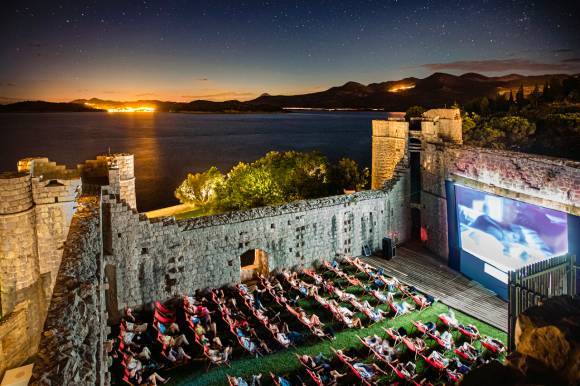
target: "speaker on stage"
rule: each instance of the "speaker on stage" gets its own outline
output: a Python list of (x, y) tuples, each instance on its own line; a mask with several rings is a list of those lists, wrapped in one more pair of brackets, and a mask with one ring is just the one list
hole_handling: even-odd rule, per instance
[(382, 246), (383, 256), (386, 260), (390, 260), (394, 257), (396, 252), (395, 248), (395, 244), (392, 239), (388, 237), (384, 237), (382, 241)]

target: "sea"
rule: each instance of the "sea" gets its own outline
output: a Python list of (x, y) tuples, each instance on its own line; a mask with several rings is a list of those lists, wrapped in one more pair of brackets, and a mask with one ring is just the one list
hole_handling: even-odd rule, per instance
[(273, 150), (322, 151), (332, 162), (346, 156), (354, 159), (362, 166), (371, 166), (371, 120), (385, 118), (385, 112), (355, 112), (309, 111), (301, 112), (258, 114), (192, 114), (170, 113), (16, 113), (0, 114), (0, 171), (15, 170), (18, 159), (33, 156), (45, 156), (58, 163), (73, 167), (100, 154), (108, 152), (127, 152), (135, 154), (135, 164), (137, 203), (139, 211), (147, 211), (177, 204), (173, 192), (188, 173), (201, 172), (214, 165), (224, 173), (240, 161), (250, 162)]

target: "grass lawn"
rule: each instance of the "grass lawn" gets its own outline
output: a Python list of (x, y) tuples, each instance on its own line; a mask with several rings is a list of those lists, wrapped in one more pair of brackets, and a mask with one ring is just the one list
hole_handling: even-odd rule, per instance
[(206, 215), (206, 213), (203, 208), (195, 208), (187, 211), (174, 214), (175, 219), (179, 220), (183, 219), (192, 218), (198, 217)]
[[(347, 350), (362, 350), (363, 346), (355, 335), (363, 337), (374, 334), (381, 336), (386, 336), (382, 328), (395, 327), (395, 328), (404, 327), (411, 333), (413, 328), (412, 321), (417, 320), (436, 322), (439, 314), (447, 311), (448, 307), (441, 303), (435, 303), (432, 307), (395, 318), (383, 321), (362, 329), (346, 329), (336, 334), (336, 339), (332, 341), (320, 341), (312, 344), (277, 352), (260, 358), (250, 358), (234, 360), (230, 367), (215, 368), (207, 372), (200, 370), (198, 365), (193, 365), (196, 369), (185, 367), (171, 373), (172, 378), (169, 384), (174, 385), (227, 385), (226, 374), (247, 378), (254, 374), (263, 373), (263, 381), (268, 378), (269, 371), (282, 375), (296, 372), (300, 370), (301, 366), (294, 354), (303, 354), (316, 355), (321, 352), (328, 358), (334, 358), (331, 348)], [(501, 331), (476, 319), (456, 311), (456, 316), (460, 323), (476, 325), (482, 335), (488, 335), (501, 340), (505, 344), (507, 340), (507, 335)], [(422, 359), (417, 359), (417, 372), (420, 373), (425, 365)], [(453, 334), (456, 344), (461, 341), (459, 334), (456, 330)], [(308, 310), (309, 305), (305, 303), (300, 305), (307, 311), (314, 312), (315, 310)], [(399, 343), (398, 349), (404, 354), (405, 346)], [(432, 347), (435, 343), (431, 340), (426, 341)], [(476, 342), (474, 346), (480, 349), (480, 343)], [(454, 354), (450, 353), (446, 356), (453, 357)], [(385, 369), (384, 365), (380, 367)]]

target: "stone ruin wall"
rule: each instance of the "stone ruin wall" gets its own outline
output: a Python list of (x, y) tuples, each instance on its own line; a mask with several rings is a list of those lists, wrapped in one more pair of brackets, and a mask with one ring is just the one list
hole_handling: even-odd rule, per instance
[[(20, 365), (36, 353), (40, 336), (61, 264), (64, 243), (69, 235), (69, 227), (78, 204), (76, 199), (86, 178), (90, 183), (91, 177), (105, 185), (109, 179), (117, 182), (110, 190), (118, 193), (134, 205), (135, 200), (133, 168), (133, 156), (126, 154), (104, 155), (70, 170), (43, 157), (28, 158), (18, 161), (17, 172), (0, 173), (0, 365), (0, 379), (6, 369)], [(118, 161), (115, 168), (111, 168), (108, 160)], [(94, 191), (101, 192), (98, 184)]]
[(104, 347), (107, 333), (104, 294), (105, 289), (102, 254), (100, 200), (98, 196), (85, 196), (78, 199), (79, 208), (74, 215), (65, 245), (62, 260), (43, 331), (37, 357), (33, 370), (32, 385), (105, 385), (107, 368)]
[(197, 289), (240, 283), (240, 255), (251, 249), (261, 249), (267, 253), (269, 270), (302, 265), (306, 267), (320, 260), (329, 260), (342, 255), (361, 255), (364, 243), (373, 251), (380, 248), (382, 237), (391, 236), (403, 241), (409, 238), (410, 222), (408, 209), (409, 189), (407, 172), (399, 172), (398, 176), (388, 184), (385, 190), (361, 192), (354, 194), (294, 202), (282, 206), (268, 207), (179, 221), (168, 218), (149, 220), (112, 196), (103, 196), (104, 247), (109, 288), (107, 298), (111, 321), (119, 317), (113, 313), (127, 306), (137, 307), (155, 300), (165, 300), (176, 295), (191, 294)]
[(448, 258), (447, 219), (447, 205), (445, 187), (445, 180), (452, 180), (462, 185), (576, 215), (580, 215), (580, 163), (568, 160), (500, 150), (487, 149), (465, 146), (444, 145), (437, 143), (424, 143), (421, 160), (422, 172), (422, 225), (426, 230), (428, 237), (425, 243), (428, 248), (444, 258)]

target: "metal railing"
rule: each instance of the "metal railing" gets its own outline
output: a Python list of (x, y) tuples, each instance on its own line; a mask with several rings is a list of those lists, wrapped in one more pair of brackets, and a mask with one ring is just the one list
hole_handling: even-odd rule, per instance
[(510, 351), (515, 349), (515, 338), (514, 333), (518, 315), (529, 308), (543, 303), (547, 299), (551, 297), (563, 295), (575, 296), (576, 292), (576, 258), (572, 255), (565, 255), (552, 258), (525, 266), (509, 273), (508, 288), (508, 297), (509, 301), (508, 310), (508, 342)]

